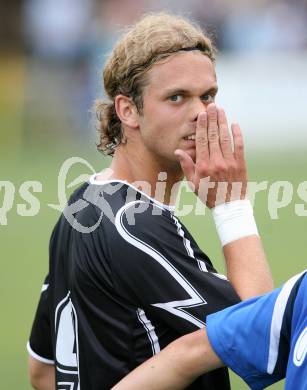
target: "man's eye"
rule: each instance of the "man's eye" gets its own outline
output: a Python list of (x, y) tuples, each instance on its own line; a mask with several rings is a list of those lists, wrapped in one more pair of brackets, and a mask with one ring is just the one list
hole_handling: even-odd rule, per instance
[(178, 102), (182, 101), (183, 97), (182, 95), (176, 94), (178, 95), (173, 95), (168, 98), (173, 102)]
[(215, 96), (208, 94), (204, 95), (201, 98), (204, 102), (209, 103), (214, 102), (215, 98)]

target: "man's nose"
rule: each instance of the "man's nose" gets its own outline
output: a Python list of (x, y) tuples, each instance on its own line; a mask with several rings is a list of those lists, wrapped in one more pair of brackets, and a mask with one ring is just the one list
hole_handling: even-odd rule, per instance
[(194, 98), (190, 108), (191, 116), (192, 121), (197, 121), (198, 115), (202, 112), (206, 111), (207, 105), (210, 103), (206, 103), (200, 98)]

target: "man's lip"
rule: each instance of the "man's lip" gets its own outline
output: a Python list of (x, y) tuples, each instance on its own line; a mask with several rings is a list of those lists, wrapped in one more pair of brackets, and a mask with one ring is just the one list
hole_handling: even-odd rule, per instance
[(196, 140), (194, 140), (183, 138), (183, 148), (193, 148), (193, 150), (196, 146)]

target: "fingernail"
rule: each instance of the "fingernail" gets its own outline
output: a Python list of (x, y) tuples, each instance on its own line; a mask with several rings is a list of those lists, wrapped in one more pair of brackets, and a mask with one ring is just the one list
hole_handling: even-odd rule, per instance
[(180, 154), (179, 150), (175, 150), (174, 153), (179, 159), (181, 158), (181, 154)]

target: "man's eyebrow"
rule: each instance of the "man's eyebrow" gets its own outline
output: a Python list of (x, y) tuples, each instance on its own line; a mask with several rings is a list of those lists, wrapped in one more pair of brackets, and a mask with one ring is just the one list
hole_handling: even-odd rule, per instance
[(179, 94), (188, 94), (189, 92), (188, 90), (180, 88), (172, 88), (174, 89), (165, 90), (163, 94), (167, 96), (169, 96)]
[[(173, 88), (171, 89), (165, 90), (163, 93), (164, 96), (170, 96), (179, 94), (186, 95), (187, 95), (191, 94), (191, 91), (183, 88)], [(210, 88), (203, 92), (201, 95), (212, 94), (217, 94), (218, 90), (218, 86), (217, 85), (215, 86)]]

